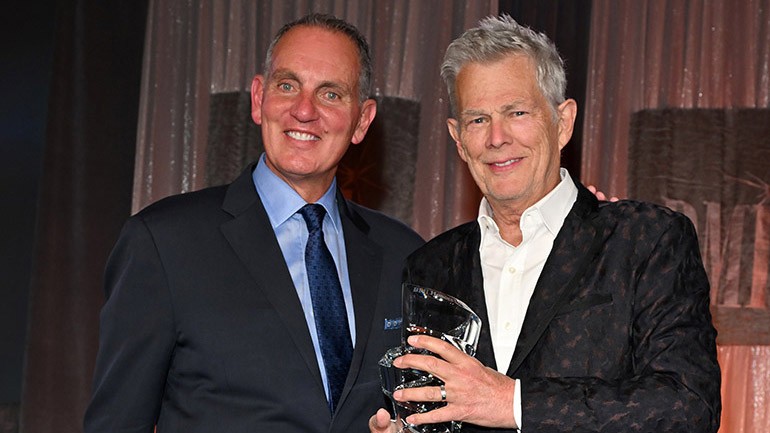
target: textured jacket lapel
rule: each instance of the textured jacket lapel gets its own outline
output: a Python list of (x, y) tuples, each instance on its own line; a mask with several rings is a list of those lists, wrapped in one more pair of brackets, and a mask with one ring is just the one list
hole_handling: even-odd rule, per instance
[(261, 201), (255, 190), (251, 175), (253, 164), (229, 187), (223, 205), (223, 210), (233, 215), (233, 219), (223, 224), (220, 229), (256, 283), (256, 287), (263, 292), (283, 322), (283, 328), (287, 330), (303, 361), (317, 379), (317, 384), (320, 392), (324, 393), (323, 386), (315, 354), (302, 309), (296, 294), (293, 283), (275, 235)]
[(577, 181), (574, 181), (578, 187), (578, 198), (556, 238), (552, 249), (537, 283), (529, 305), (515, 351), (507, 372), (509, 376), (515, 377), (516, 371), (531, 351), (553, 318), (564, 304), (570, 300), (572, 294), (577, 288), (577, 283), (601, 247), (599, 232), (591, 218), (597, 207), (597, 199)]

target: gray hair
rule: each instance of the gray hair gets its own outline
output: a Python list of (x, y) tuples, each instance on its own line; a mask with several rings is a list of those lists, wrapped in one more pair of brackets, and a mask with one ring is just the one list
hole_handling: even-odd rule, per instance
[(264, 75), (268, 77), (272, 64), (272, 57), (275, 46), (282, 37), (291, 29), (298, 26), (316, 27), (343, 34), (349, 38), (357, 47), (360, 66), (358, 88), (359, 86), (359, 100), (362, 102), (369, 98), (372, 78), (372, 63), (369, 45), (363, 35), (356, 27), (349, 23), (332, 15), (316, 13), (311, 13), (284, 25), (276, 34), (268, 48), (264, 64)]
[(441, 76), (447, 86), (452, 112), (457, 114), (456, 78), (462, 67), (469, 63), (487, 63), (497, 61), (508, 55), (515, 54), (524, 54), (534, 61), (536, 68), (536, 81), (541, 91), (551, 105), (555, 114), (558, 106), (565, 100), (566, 82), (566, 75), (563, 62), (555, 46), (545, 34), (536, 32), (528, 27), (519, 24), (507, 14), (499, 17), (488, 17), (481, 20), (478, 27), (468, 30), (452, 42), (447, 49), (441, 69)]

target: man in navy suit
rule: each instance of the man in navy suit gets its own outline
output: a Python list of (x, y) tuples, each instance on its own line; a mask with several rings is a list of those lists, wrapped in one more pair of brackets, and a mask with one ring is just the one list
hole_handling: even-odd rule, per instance
[[(85, 417), (85, 432), (225, 432), (338, 433), (366, 430), (368, 415), (383, 403), (376, 363), (385, 350), (400, 343), (400, 328), (390, 325), (399, 319), (401, 273), (406, 256), (424, 241), (402, 223), (346, 200), (336, 186), (335, 169), (349, 145), (361, 142), (376, 112), (376, 102), (368, 98), (372, 69), (368, 45), (356, 28), (334, 17), (312, 14), (283, 27), (268, 50), (264, 75), (255, 76), (252, 87), (252, 117), (262, 128), (265, 153), (232, 184), (170, 197), (153, 204), (129, 219), (109, 259), (105, 274), (106, 302), (101, 313), (100, 338), (92, 399)], [(339, 327), (353, 349), (336, 392), (332, 386), (324, 345), (319, 336), (318, 310), (314, 307), (304, 253), (310, 230), (298, 211), (312, 202), (321, 205), (323, 238), (333, 260), (344, 309)]]
[[(717, 432), (720, 418), (720, 372), (716, 357), (715, 333), (709, 311), (709, 287), (693, 225), (685, 216), (654, 204), (630, 201), (600, 202), (560, 166), (560, 152), (571, 136), (577, 111), (575, 100), (565, 98), (566, 81), (563, 64), (552, 41), (506, 17), (487, 18), (449, 45), (442, 68), (455, 117), (446, 122), (458, 152), (484, 195), (477, 220), (441, 234), (409, 257), (406, 272), (407, 280), (462, 298), (484, 321), (476, 359), (440, 340), (424, 335), (410, 337), (409, 343), (439, 356), (406, 355), (395, 360), (396, 367), (426, 370), (444, 381), (445, 385), (406, 389), (393, 394), (398, 401), (447, 402), (442, 408), (405, 418), (412, 424), (464, 421), (463, 431), (588, 432)], [(371, 432), (394, 430), (383, 409), (371, 418)]]

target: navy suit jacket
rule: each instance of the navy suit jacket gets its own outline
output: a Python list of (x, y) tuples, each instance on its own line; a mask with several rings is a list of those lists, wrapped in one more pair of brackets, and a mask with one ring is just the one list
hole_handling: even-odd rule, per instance
[[(717, 363), (715, 337), (709, 310), (709, 284), (701, 260), (696, 233), (689, 218), (657, 205), (630, 201), (600, 204), (587, 189), (577, 182), (579, 195), (556, 239), (534, 291), (507, 374), (522, 381), (522, 425), (525, 432), (717, 432), (720, 414), (720, 371)], [(477, 356), (485, 365), (496, 368), (487, 315), (479, 253), (480, 229), (474, 221), (438, 236), (408, 258), (407, 280), (446, 292), (463, 300), (482, 317), (483, 324)], [(465, 423), (463, 433), (487, 430)]]
[(92, 399), (85, 417), (85, 433), (151, 433), (156, 424), (159, 433), (170, 432), (273, 432), (290, 433), (367, 431), (367, 420), (385, 401), (380, 388), (377, 362), (386, 350), (400, 343), (400, 329), (384, 329), (386, 320), (400, 318), (401, 274), (406, 256), (423, 243), (419, 236), (403, 224), (337, 196), (344, 234), (356, 322), (356, 342), (350, 369), (336, 413), (330, 415), (318, 366), (304, 315), (283, 256), (251, 178), (252, 166), (230, 185), (174, 196), (153, 204), (128, 220), (105, 268), (106, 302), (101, 313), (100, 338)]

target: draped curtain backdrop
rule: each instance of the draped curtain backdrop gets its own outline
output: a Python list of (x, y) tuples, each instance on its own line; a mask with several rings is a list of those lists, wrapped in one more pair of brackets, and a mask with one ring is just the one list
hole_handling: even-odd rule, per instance
[[(210, 112), (221, 95), (247, 92), (253, 75), (261, 70), (266, 46), (281, 25), (310, 11), (329, 12), (351, 21), (363, 31), (373, 47), (375, 98), (397, 98), (420, 122), (414, 122), (416, 164), (411, 212), (405, 219), (426, 238), (475, 217), (479, 195), (445, 130), (448, 106), (438, 69), (445, 47), (453, 38), (485, 16), (498, 13), (498, 1), (426, 0), (292, 0), (284, 1), (218, 0), (144, 0), (106, 8), (95, 0), (60, 0), (44, 167), (38, 210), (34, 269), (30, 289), (28, 338), (21, 409), (21, 432), (78, 432), (89, 394), (97, 333), (97, 313), (102, 303), (101, 275), (106, 257), (126, 216), (153, 201), (173, 193), (196, 190), (223, 179), (214, 179), (209, 171), (211, 125), (219, 119)], [(770, 96), (770, 0), (593, 0), (581, 173), (583, 179), (619, 196), (627, 196), (630, 118), (639, 110), (666, 108), (768, 108)], [(719, 358), (723, 373), (723, 433), (770, 432), (770, 345), (720, 343)], [(544, 14), (550, 29), (557, 15)], [(756, 234), (768, 247), (768, 232)], [(770, 299), (766, 290), (757, 299)]]
[[(768, 108), (770, 101), (770, 0), (747, 0), (738, 2), (722, 0), (595, 0), (593, 4), (585, 123), (582, 172), (583, 179), (619, 196), (629, 196), (627, 176), (635, 161), (629, 159), (629, 135), (632, 114), (640, 110), (668, 108), (703, 109)], [(722, 390), (723, 400), (722, 433), (770, 431), (770, 347), (767, 342), (733, 344), (722, 339), (726, 329), (721, 329), (718, 355), (723, 374)], [(756, 253), (761, 255), (770, 241), (770, 234), (758, 228), (755, 233)], [(714, 159), (728, 153), (715, 149), (705, 155), (690, 154), (689, 158)], [(757, 276), (766, 282), (767, 260), (754, 265), (756, 270), (764, 267), (764, 275)], [(711, 274), (712, 289), (722, 290), (720, 279)], [(768, 311), (766, 303), (764, 309), (752, 309), (766, 320)], [(769, 147), (765, 136), (754, 145)], [(757, 294), (764, 299), (769, 298), (766, 287)], [(760, 340), (768, 335), (765, 329), (754, 338)], [(669, 165), (662, 156), (659, 163)], [(739, 254), (727, 260), (739, 260)]]
[[(483, 17), (498, 12), (496, 1), (300, 1), (277, 2), (175, 0), (150, 2), (139, 119), (133, 211), (169, 194), (199, 189), (212, 183), (207, 173), (212, 99), (221, 94), (247, 91), (254, 73), (261, 71), (266, 46), (281, 24), (311, 11), (326, 12), (345, 18), (360, 28), (372, 45), (375, 69), (375, 97), (399, 97), (419, 104), (415, 183), (411, 220), (406, 221), (427, 238), (474, 217), (480, 196), (449, 140), (444, 122), (449, 111), (438, 69), (445, 46), (456, 36)], [(582, 179), (618, 196), (628, 196), (629, 136), (631, 113), (648, 108), (768, 107), (769, 0), (750, 0), (736, 3), (725, 0), (593, 0), (581, 172)], [(718, 352), (723, 371), (723, 433), (768, 431), (770, 349), (763, 345), (736, 345), (722, 342)]]
[[(19, 433), (82, 433), (82, 419), (90, 394), (98, 331), (98, 312), (103, 302), (102, 275), (107, 256), (131, 208), (132, 173), (135, 150), (138, 99), (147, 1), (117, 2), (106, 8), (100, 0), (56, 0), (55, 48), (47, 117), (46, 144), (37, 213), (34, 264), (30, 286), (29, 311)], [(1, 424), (0, 431), (17, 431), (6, 426)]]
[(274, 35), (283, 24), (310, 12), (332, 13), (356, 25), (369, 40), (374, 58), (374, 96), (396, 97), (419, 102), (419, 128), (412, 219), (408, 223), (424, 236), (431, 237), (448, 228), (475, 217), (480, 196), (476, 187), (456, 153), (445, 126), (448, 110), (445, 88), (438, 74), (444, 49), (452, 39), (483, 17), (497, 13), (497, 1), (428, 0), (358, 1), (331, 0), (317, 1), (270, 1), (232, 0), (215, 2), (202, 0), (151, 1), (145, 41), (145, 56), (139, 118), (133, 212), (158, 199), (174, 193), (191, 191), (210, 185), (206, 172), (211, 97), (219, 93), (248, 91), (254, 74), (262, 71), (266, 48)]

